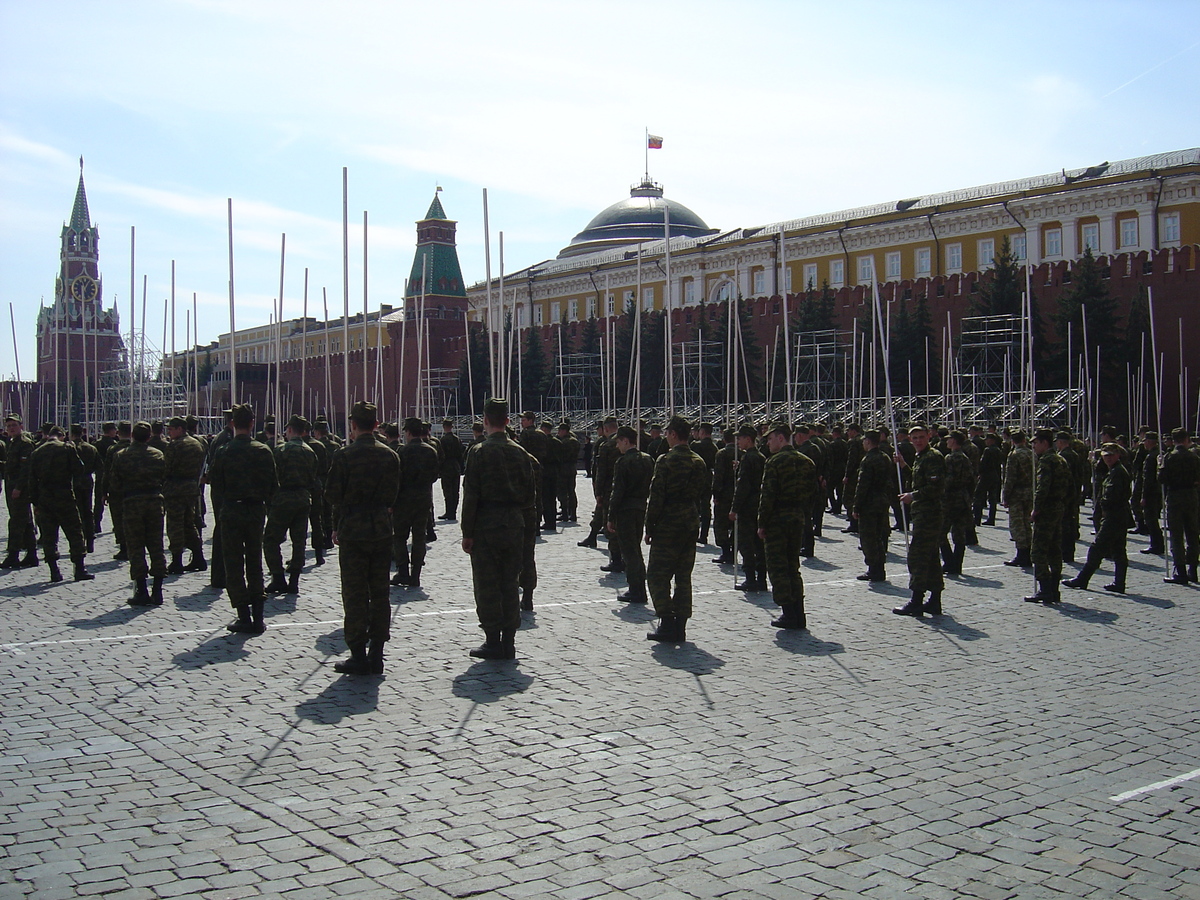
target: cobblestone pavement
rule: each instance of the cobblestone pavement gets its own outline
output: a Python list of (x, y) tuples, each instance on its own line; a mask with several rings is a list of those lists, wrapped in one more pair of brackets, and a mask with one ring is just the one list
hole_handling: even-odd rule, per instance
[(607, 554), (575, 546), (585, 529), (571, 526), (540, 543), (538, 605), (518, 636), (518, 662), (479, 662), (465, 654), (480, 641), (456, 525), (441, 525), (419, 590), (394, 589), (395, 632), (384, 678), (338, 677), (331, 664), (343, 654), (336, 558), (303, 574), (300, 598), (268, 601), (269, 631), (258, 638), (228, 635), (229, 603), (197, 574), (168, 579), (166, 606), (142, 612), (125, 605), (131, 589), (106, 529), (94, 557), (95, 583), (48, 585), (45, 567), (0, 574), (2, 722), (0, 757), (0, 898), (464, 897), (993, 898), (1200, 898), (1200, 779), (1161, 782), (1200, 772), (1200, 590), (1161, 584), (1161, 558), (1134, 555), (1129, 596), (1066, 590), (1059, 609), (1020, 602), (1032, 586), (1029, 575), (1000, 565), (1011, 554), (1005, 528), (984, 528), (963, 577), (949, 580), (943, 618), (917, 621), (887, 612), (904, 597), (903, 536), (892, 536), (891, 583), (873, 590), (852, 579), (863, 567), (854, 542), (831, 517), (815, 558), (804, 565), (810, 633), (775, 631), (769, 594), (741, 594), (709, 545), (698, 554), (696, 612), (684, 647), (659, 646), (643, 639), (650, 612), (614, 601), (624, 579), (598, 571)]

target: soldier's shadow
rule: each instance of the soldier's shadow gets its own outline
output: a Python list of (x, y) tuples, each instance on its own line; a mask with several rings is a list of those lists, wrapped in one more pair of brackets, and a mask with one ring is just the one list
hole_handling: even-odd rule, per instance
[(969, 552), (980, 555), (996, 556), (997, 555), (1007, 555), (1008, 551), (986, 547), (981, 544), (969, 548)]
[(689, 672), (696, 675), (707, 675), (724, 666), (724, 661), (691, 643), (686, 641), (680, 644), (656, 643), (652, 649), (652, 656), (661, 666)]
[(1126, 599), (1136, 603), (1153, 606), (1162, 609), (1168, 609), (1173, 608), (1177, 605), (1170, 599), (1128, 593), (1115, 596), (1122, 596)]
[(332, 632), (318, 637), (314, 643), (314, 648), (328, 656), (334, 656), (342, 653), (346, 651), (346, 646), (344, 636), (344, 631), (341, 627)]
[(947, 585), (957, 583), (974, 588), (999, 588), (1003, 587), (1003, 582), (995, 579), (991, 579), (969, 574), (964, 572), (961, 576), (947, 577)]
[(846, 652), (842, 643), (821, 640), (805, 630), (780, 629), (776, 632), (775, 642), (780, 648), (794, 653), (813, 656), (826, 655)]
[(1081, 607), (1069, 602), (1061, 602), (1052, 605), (1053, 609), (1063, 615), (1084, 622), (1091, 622), (1103, 625), (1112, 625), (1120, 616), (1114, 612)]
[(68, 627), (87, 629), (97, 629), (117, 625), (125, 624), (154, 609), (149, 607), (133, 607), (124, 605), (89, 619), (74, 619), (67, 622)]
[(945, 632), (966, 641), (971, 641), (989, 637), (989, 634), (981, 630), (966, 625), (957, 621), (947, 613), (929, 617), (927, 622), (936, 630)]
[(199, 669), (214, 665), (241, 660), (249, 657), (250, 653), (244, 646), (246, 640), (253, 636), (239, 633), (222, 633), (213, 636), (193, 649), (176, 654), (172, 659), (175, 666), (182, 669)]
[(880, 582), (868, 582), (870, 592), (896, 596), (901, 596), (909, 594), (909, 590), (898, 585), (893, 584), (887, 580)]
[(357, 676), (345, 675), (330, 683), (317, 696), (296, 704), (296, 713), (299, 717), (320, 724), (329, 725), (336, 724), (348, 717), (373, 712), (378, 706), (379, 686), (384, 676)]
[(813, 557), (801, 558), (801, 564), (803, 568), (819, 571), (830, 571), (839, 570), (841, 567), (832, 563)]
[(652, 606), (648, 603), (633, 603), (618, 601), (618, 605), (611, 610), (611, 614), (625, 622), (636, 624), (645, 623), (654, 619), (655, 615)]
[(463, 673), (455, 677), (452, 686), (452, 693), (457, 697), (479, 703), (491, 703), (511, 694), (522, 693), (530, 688), (535, 679), (519, 670), (515, 661), (493, 660), (486, 660), (474, 663)]

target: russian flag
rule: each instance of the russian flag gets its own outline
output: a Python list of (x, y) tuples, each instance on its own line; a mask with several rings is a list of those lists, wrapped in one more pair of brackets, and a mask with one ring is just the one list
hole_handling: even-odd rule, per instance
[(647, 143), (648, 149), (662, 149), (663, 145), (663, 137), (656, 135), (648, 135), (647, 137), (648, 145)]

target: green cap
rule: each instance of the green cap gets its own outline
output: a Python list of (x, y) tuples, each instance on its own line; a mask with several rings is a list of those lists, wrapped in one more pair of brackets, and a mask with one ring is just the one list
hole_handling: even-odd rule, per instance
[(489, 398), (484, 405), (484, 414), (489, 417), (494, 419), (508, 417), (508, 403), (506, 399), (500, 398)]

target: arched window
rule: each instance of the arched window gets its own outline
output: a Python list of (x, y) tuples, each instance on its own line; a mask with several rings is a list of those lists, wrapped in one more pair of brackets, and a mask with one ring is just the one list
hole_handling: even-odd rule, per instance
[(730, 300), (734, 294), (734, 282), (730, 279), (726, 278), (716, 284), (713, 289), (710, 296), (710, 303), (718, 304)]

